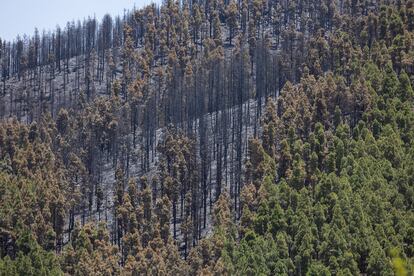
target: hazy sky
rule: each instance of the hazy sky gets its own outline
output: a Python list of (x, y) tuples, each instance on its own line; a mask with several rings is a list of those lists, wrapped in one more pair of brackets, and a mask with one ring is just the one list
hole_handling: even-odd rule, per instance
[(122, 15), (125, 9), (132, 9), (134, 5), (138, 8), (153, 2), (161, 2), (158, 0), (0, 0), (0, 38), (10, 40), (15, 39), (17, 35), (29, 34), (32, 35), (36, 26), (41, 33), (43, 29), (48, 30), (53, 30), (58, 23), (63, 28), (68, 21), (81, 19), (96, 15), (96, 18), (100, 20), (106, 13), (113, 15)]

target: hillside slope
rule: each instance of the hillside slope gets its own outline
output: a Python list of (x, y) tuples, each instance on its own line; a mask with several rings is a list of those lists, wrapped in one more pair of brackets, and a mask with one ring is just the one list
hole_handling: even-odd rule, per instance
[(413, 182), (414, 96), (414, 1), (213, 1), (177, 3), (173, 1), (127, 13), (122, 19), (106, 17), (100, 22), (90, 19), (50, 34), (38, 35), (11, 43), (1, 41), (2, 88), (0, 108), (0, 273), (8, 275), (23, 274), (31, 270), (32, 274), (109, 275), (222, 275), (386, 275), (412, 273), (414, 234)]

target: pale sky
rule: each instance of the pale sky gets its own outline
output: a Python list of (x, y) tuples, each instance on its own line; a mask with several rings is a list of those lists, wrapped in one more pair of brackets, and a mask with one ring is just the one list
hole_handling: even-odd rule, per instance
[(131, 10), (134, 6), (140, 8), (153, 2), (160, 3), (160, 0), (0, 0), (0, 39), (13, 40), (19, 35), (27, 34), (32, 35), (36, 26), (41, 34), (43, 30), (54, 30), (57, 25), (60, 25), (62, 28), (66, 26), (66, 22), (79, 19), (81, 21), (89, 16), (95, 16), (100, 21), (105, 14), (108, 13), (114, 16), (119, 15), (123, 15), (124, 9)]

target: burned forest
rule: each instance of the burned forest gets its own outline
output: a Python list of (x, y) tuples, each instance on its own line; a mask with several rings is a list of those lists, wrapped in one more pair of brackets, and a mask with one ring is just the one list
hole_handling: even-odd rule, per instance
[(165, 0), (161, 3), (128, 10), (121, 16), (90, 17), (68, 23), (49, 32), (39, 31), (8, 41), (0, 38), (0, 275), (413, 275), (414, 268), (414, 0)]

